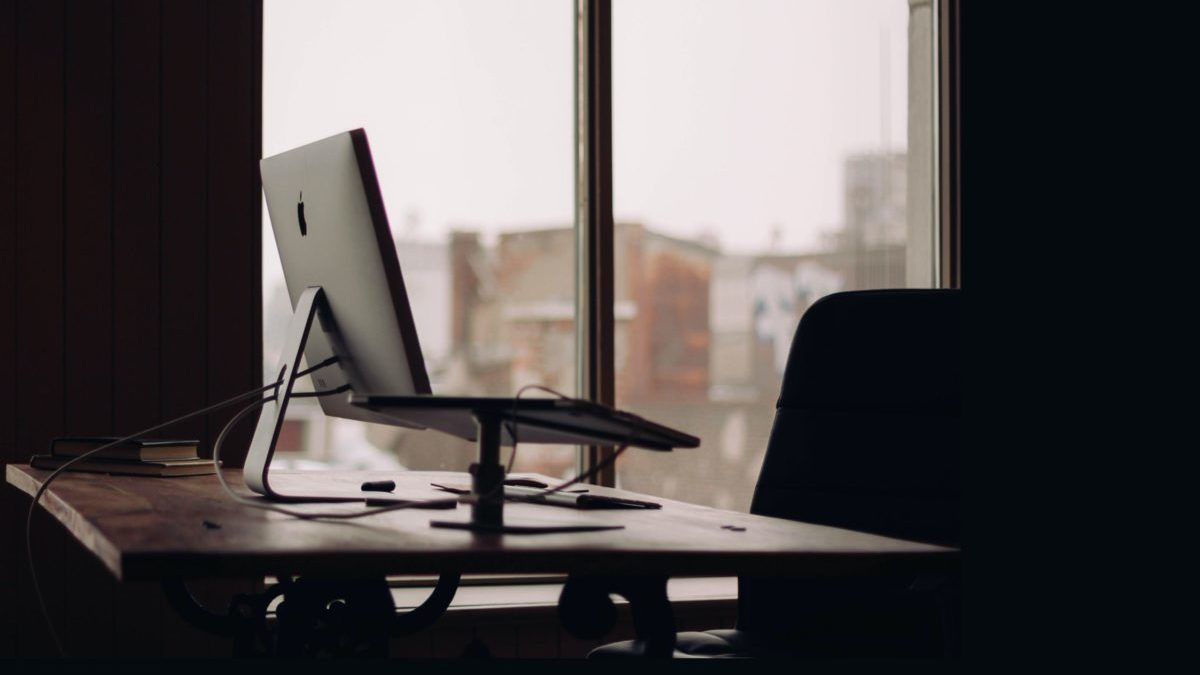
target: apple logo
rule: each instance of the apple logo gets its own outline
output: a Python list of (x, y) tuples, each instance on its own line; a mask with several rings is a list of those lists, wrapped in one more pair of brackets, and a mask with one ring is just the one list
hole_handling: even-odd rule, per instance
[(307, 232), (307, 224), (304, 213), (303, 194), (301, 190), (297, 208), (298, 219), (301, 236), (306, 236)]

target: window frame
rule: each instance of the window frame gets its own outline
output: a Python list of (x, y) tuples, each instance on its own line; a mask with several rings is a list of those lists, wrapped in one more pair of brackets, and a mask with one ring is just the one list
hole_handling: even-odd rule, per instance
[(938, 70), (935, 85), (938, 92), (935, 131), (938, 186), (936, 211), (939, 215), (937, 252), (940, 288), (961, 288), (962, 265), (961, 242), (961, 184), (962, 162), (961, 132), (962, 122), (962, 0), (935, 0), (935, 61)]
[[(576, 340), (577, 396), (608, 405), (615, 405), (614, 294), (612, 136), (612, 37), (611, 0), (575, 0), (575, 225), (577, 248), (577, 319)], [(932, 42), (934, 71), (933, 180), (934, 286), (944, 288), (961, 288), (961, 0), (933, 0)], [(615, 452), (613, 446), (588, 446), (579, 450), (579, 471), (589, 470)], [(591, 478), (592, 483), (615, 488), (616, 468), (614, 463)]]
[[(575, 0), (575, 158), (577, 270), (577, 317), (576, 338), (577, 396), (609, 406), (615, 405), (614, 292), (611, 93), (611, 0)], [(584, 446), (579, 454), (580, 471), (588, 471), (616, 451), (612, 446)], [(615, 486), (615, 466), (610, 465), (589, 480), (596, 485)]]

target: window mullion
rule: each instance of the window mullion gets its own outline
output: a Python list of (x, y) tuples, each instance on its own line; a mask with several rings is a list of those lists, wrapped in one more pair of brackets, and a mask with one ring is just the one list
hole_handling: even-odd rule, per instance
[[(577, 396), (608, 405), (615, 405), (613, 223), (612, 198), (611, 51), (611, 5), (609, 0), (576, 0), (575, 27), (575, 139), (577, 275)], [(581, 469), (589, 469), (614, 449), (610, 447), (588, 446), (581, 455)], [(615, 485), (615, 467), (609, 466), (592, 480), (604, 485)]]
[(941, 215), (939, 231), (939, 281), (942, 288), (961, 288), (961, 34), (961, 0), (940, 0), (936, 17), (938, 33), (936, 42), (938, 70), (938, 112), (939, 174), (938, 206)]

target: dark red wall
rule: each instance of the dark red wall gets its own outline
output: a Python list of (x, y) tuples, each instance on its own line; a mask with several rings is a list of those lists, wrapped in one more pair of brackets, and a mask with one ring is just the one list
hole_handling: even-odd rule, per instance
[[(261, 215), (257, 164), (261, 151), (261, 0), (0, 0), (0, 462), (25, 462), (58, 434), (125, 434), (256, 386), (261, 374)], [(35, 519), (34, 546), (52, 613), (72, 652), (95, 655), (190, 650), (172, 642), (193, 640), (166, 613), (156, 587), (119, 587), (51, 521)], [(6, 485), (0, 487), (0, 656), (50, 654), (50, 643), (32, 598), (24, 556), (24, 496)], [(229, 413), (224, 412), (159, 435), (195, 436), (207, 446)]]

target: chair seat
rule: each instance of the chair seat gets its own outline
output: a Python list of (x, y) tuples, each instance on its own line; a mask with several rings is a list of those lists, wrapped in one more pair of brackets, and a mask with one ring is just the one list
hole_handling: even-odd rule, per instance
[[(746, 635), (735, 629), (718, 629), (700, 632), (690, 631), (677, 633), (673, 658), (748, 658)], [(639, 657), (644, 655), (645, 642), (639, 640), (628, 640), (600, 646), (588, 654), (588, 659), (609, 659)]]

